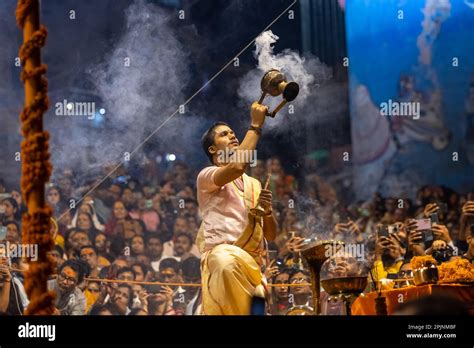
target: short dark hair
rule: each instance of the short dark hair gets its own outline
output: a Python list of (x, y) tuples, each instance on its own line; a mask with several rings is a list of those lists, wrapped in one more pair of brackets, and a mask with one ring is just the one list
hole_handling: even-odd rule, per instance
[(10, 221), (6, 221), (4, 224), (4, 226), (13, 225), (15, 225), (17, 229), (19, 235), (21, 236), (21, 229), (20, 224), (16, 221), (12, 220)]
[(208, 157), (211, 163), (214, 164), (213, 162), (212, 155), (209, 151), (208, 148), (213, 145), (214, 145), (214, 140), (215, 134), (214, 129), (218, 126), (227, 126), (231, 127), (226, 123), (221, 121), (217, 122), (216, 122), (209, 127), (204, 133), (201, 139), (202, 148)]
[(200, 277), (201, 273), (200, 266), (200, 259), (196, 257), (192, 256), (190, 256), (182, 262), (181, 267), (181, 269), (183, 276), (190, 278)]
[(98, 252), (95, 246), (91, 245), (84, 245), (86, 246), (82, 246), (80, 249), (80, 253), (83, 249), (91, 249), (96, 253), (94, 254), (98, 255)]
[(193, 239), (190, 233), (182, 232), (180, 232), (175, 235), (175, 237), (176, 239), (180, 237), (184, 237), (183, 236), (189, 239), (191, 245), (195, 244), (194, 243)]
[(89, 313), (89, 315), (100, 315), (101, 312), (105, 310), (109, 311), (112, 315), (121, 315), (116, 306), (112, 303), (109, 302), (104, 305), (94, 305), (91, 309)]
[(83, 281), (84, 277), (89, 275), (90, 269), (89, 265), (84, 261), (77, 259), (72, 259), (65, 261), (60, 267), (58, 271), (60, 274), (65, 267), (69, 267), (71, 268), (77, 273), (78, 277), (78, 283), (76, 284), (80, 284)]
[(291, 279), (295, 274), (300, 273), (304, 274), (305, 276), (310, 277), (310, 276), (309, 272), (303, 269), (301, 269), (297, 267), (291, 267), (289, 270), (289, 279)]
[(173, 268), (177, 274), (179, 271), (179, 263), (176, 259), (172, 258), (166, 258), (161, 261), (159, 267), (159, 271), (161, 271), (167, 268)]
[(291, 269), (287, 267), (282, 267), (277, 274), (272, 277), (272, 283), (275, 283), (278, 276), (282, 274), (287, 274), (288, 276), (288, 280), (290, 277), (290, 273), (291, 275), (292, 271)]
[(132, 268), (128, 267), (123, 267), (119, 269), (118, 270), (116, 276), (118, 278), (120, 274), (128, 272), (132, 273), (133, 277), (134, 280), (136, 276), (136, 275), (134, 270)]
[(132, 270), (134, 268), (132, 267), (137, 267), (141, 268), (142, 272), (143, 272), (144, 276), (146, 276), (148, 272), (148, 268), (144, 263), (138, 262), (131, 265)]
[(147, 232), (149, 233), (145, 233), (145, 243), (148, 244), (150, 239), (158, 239), (163, 245), (163, 240), (162, 236), (158, 233), (154, 232)]

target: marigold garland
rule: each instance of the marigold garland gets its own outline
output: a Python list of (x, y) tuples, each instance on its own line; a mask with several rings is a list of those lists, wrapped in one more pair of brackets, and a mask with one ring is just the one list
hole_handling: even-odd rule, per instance
[[(26, 37), (19, 51), (19, 55), (23, 69), (20, 78), (23, 83), (30, 81), (35, 88), (35, 94), (33, 100), (27, 100), (20, 116), (22, 124), (21, 132), (24, 137), (21, 146), (22, 170), (21, 187), (23, 198), (27, 205), (29, 211), (22, 216), (23, 232), (22, 242), (26, 244), (36, 244), (38, 248), (38, 260), (30, 263), (29, 268), (25, 275), (25, 290), (30, 300), (28, 308), (25, 310), (25, 314), (50, 315), (55, 312), (54, 301), (55, 297), (54, 293), (47, 290), (47, 284), (48, 276), (53, 273), (53, 265), (47, 257), (47, 252), (54, 246), (50, 233), (52, 210), (40, 199), (31, 204), (29, 200), (36, 193), (44, 193), (44, 184), (49, 181), (52, 169), (49, 151), (49, 133), (42, 130), (43, 115), (49, 106), (47, 91), (48, 84), (45, 75), (47, 68), (45, 64), (40, 64), (26, 69), (25, 64), (45, 45), (47, 34), (45, 26), (40, 26), (30, 37)], [(39, 19), (39, 5), (38, 0), (18, 0), (16, 12), (16, 18), (18, 26), (23, 29), (28, 20), (35, 24), (34, 19)]]

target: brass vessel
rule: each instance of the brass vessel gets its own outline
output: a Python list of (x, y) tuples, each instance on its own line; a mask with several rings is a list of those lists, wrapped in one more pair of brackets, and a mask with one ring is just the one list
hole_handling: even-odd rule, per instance
[(320, 273), (323, 263), (330, 257), (334, 255), (344, 247), (344, 242), (331, 240), (324, 241), (314, 241), (307, 244), (301, 251), (302, 256), (305, 258), (309, 266), (311, 279), (312, 298), (314, 311), (316, 315), (321, 313), (320, 292)]
[(277, 113), (281, 110), (286, 103), (294, 100), (298, 96), (299, 90), (299, 85), (295, 82), (288, 82), (284, 74), (279, 71), (275, 69), (271, 69), (263, 75), (261, 82), (261, 86), (262, 94), (258, 103), (261, 104), (266, 96), (268, 94), (274, 97), (281, 95), (283, 96), (282, 102), (277, 106), (273, 112), (268, 112), (266, 116), (275, 117)]

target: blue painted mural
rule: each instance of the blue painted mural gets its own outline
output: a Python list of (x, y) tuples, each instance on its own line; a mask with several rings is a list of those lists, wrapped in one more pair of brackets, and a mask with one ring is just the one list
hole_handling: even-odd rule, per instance
[(367, 198), (376, 191), (396, 196), (414, 196), (415, 189), (425, 184), (442, 184), (460, 191), (474, 188), (474, 4), (466, 0), (351, 0), (345, 2), (350, 88), (351, 128), (356, 193), (361, 198)]

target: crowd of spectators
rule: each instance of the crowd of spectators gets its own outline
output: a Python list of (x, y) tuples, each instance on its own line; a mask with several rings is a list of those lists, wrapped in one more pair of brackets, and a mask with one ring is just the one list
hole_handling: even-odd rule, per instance
[[(139, 176), (123, 167), (94, 188), (99, 176), (85, 183), (71, 170), (62, 171), (47, 185), (46, 198), (54, 213), (56, 224), (52, 224), (55, 245), (49, 256), (57, 267), (47, 286), (56, 293), (57, 315), (194, 315), (200, 313), (200, 254), (195, 241), (201, 222), (196, 198), (195, 185), (197, 171), (180, 162), (176, 162), (163, 172), (146, 168)], [(371, 200), (363, 202), (344, 202), (328, 182), (313, 173), (298, 181), (292, 175), (288, 175), (277, 156), (264, 161), (259, 160), (249, 171), (250, 175), (264, 182), (268, 172), (272, 173), (269, 187), (273, 193), (273, 209), (279, 225), (276, 239), (269, 243), (263, 270), (269, 284), (310, 283), (308, 268), (300, 253), (302, 246), (312, 239), (329, 239), (364, 244), (367, 259), (379, 279), (399, 276), (399, 272), (405, 271), (412, 256), (430, 254), (441, 263), (458, 256), (473, 261), (474, 253), (474, 195), (470, 193), (461, 194), (444, 187), (428, 185), (418, 189), (415, 201), (402, 197), (383, 197), (376, 193)], [(28, 264), (23, 258), (2, 258), (0, 262), (0, 312), (11, 315), (18, 314), (29, 304), (22, 284)], [(21, 243), (21, 215), (26, 209), (18, 188), (7, 188), (0, 179), (0, 218), (2, 227), (1, 242), (13, 245)], [(311, 306), (311, 289), (304, 285), (271, 287), (267, 306), (269, 315), (282, 315), (295, 306)], [(417, 227), (416, 218), (434, 219), (435, 214), (438, 221), (432, 221), (432, 241)], [(389, 233), (382, 236), (384, 225)]]

